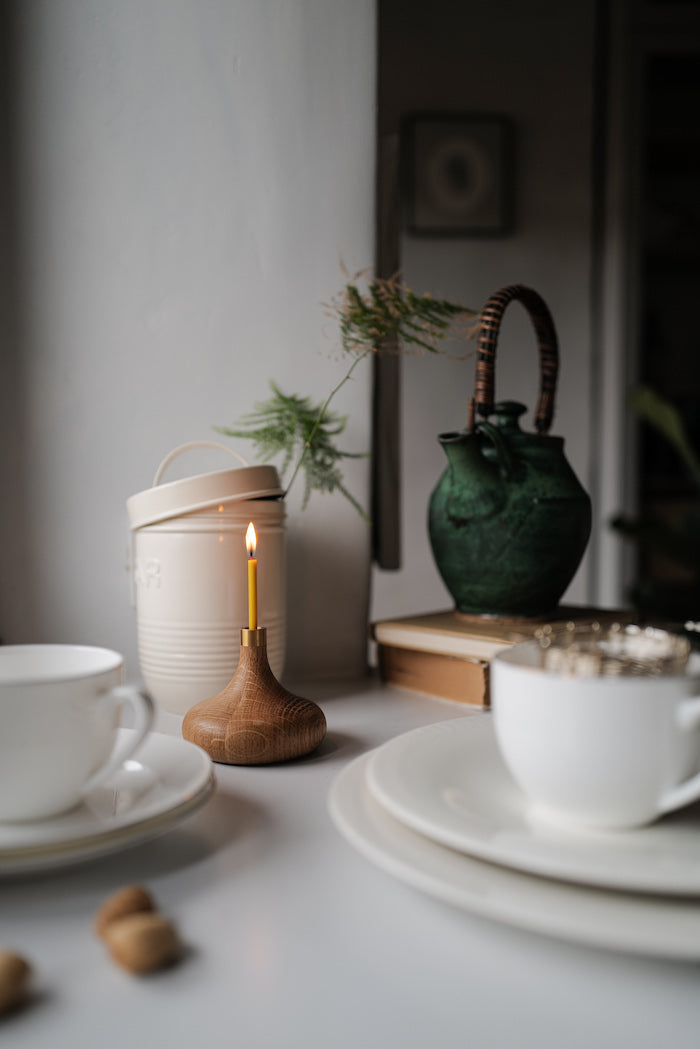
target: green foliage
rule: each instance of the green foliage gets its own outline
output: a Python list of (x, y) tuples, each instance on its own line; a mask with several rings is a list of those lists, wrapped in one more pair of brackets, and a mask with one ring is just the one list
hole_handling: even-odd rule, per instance
[(309, 398), (285, 394), (271, 381), (272, 396), (264, 402), (256, 403), (254, 412), (242, 416), (240, 428), (217, 427), (218, 431), (229, 436), (252, 439), (259, 460), (265, 462), (279, 455), (283, 458), (279, 469), (284, 478), (296, 454), (298, 461), (292, 480), (301, 467), (305, 472), (305, 483), (302, 506), (306, 508), (312, 491), (327, 492), (340, 491), (364, 517), (364, 511), (343, 483), (339, 462), (344, 459), (362, 457), (364, 453), (351, 453), (342, 451), (336, 447), (334, 439), (346, 429), (347, 417), (327, 410), (323, 404), (314, 405)]
[(427, 294), (419, 296), (402, 286), (397, 278), (368, 280), (363, 294), (356, 277), (346, 284), (342, 292), (329, 306), (328, 315), (338, 317), (342, 346), (348, 352), (378, 351), (392, 340), (405, 348), (410, 346), (435, 353), (439, 342), (451, 333), (456, 333), (456, 322), (474, 316), (474, 311), (448, 301), (436, 299)]
[[(696, 501), (687, 511), (672, 523), (650, 517), (632, 518), (621, 515), (612, 520), (612, 527), (627, 539), (650, 553), (662, 556), (683, 571), (684, 581), (666, 582), (643, 579), (637, 583), (631, 596), (636, 604), (644, 613), (675, 619), (697, 619), (700, 613), (700, 501)], [(665, 439), (678, 455), (700, 495), (700, 461), (689, 440), (679, 411), (674, 405), (648, 387), (640, 387), (631, 392), (628, 402), (637, 415)]]
[(215, 427), (220, 433), (239, 438), (251, 439), (261, 460), (266, 461), (281, 455), (281, 472), (283, 477), (297, 455), (298, 459), (287, 488), (288, 492), (299, 471), (303, 469), (305, 480), (303, 508), (307, 506), (312, 491), (327, 492), (340, 491), (367, 521), (367, 516), (360, 505), (343, 484), (340, 463), (343, 459), (363, 457), (365, 453), (356, 454), (340, 451), (333, 440), (345, 429), (346, 418), (328, 410), (330, 401), (349, 378), (357, 364), (372, 352), (391, 352), (403, 345), (437, 353), (437, 344), (449, 334), (471, 334), (472, 328), (460, 333), (458, 321), (475, 316), (474, 311), (447, 301), (434, 299), (429, 295), (418, 296), (402, 286), (396, 278), (365, 280), (366, 287), (361, 291), (358, 274), (346, 284), (338, 297), (326, 307), (326, 313), (338, 321), (343, 350), (354, 357), (346, 373), (322, 404), (314, 405), (308, 397), (285, 394), (271, 381), (272, 398), (255, 405), (253, 412), (243, 416), (236, 427)]
[(657, 430), (675, 450), (683, 462), (690, 476), (700, 491), (700, 462), (688, 440), (680, 413), (675, 406), (648, 387), (639, 387), (630, 393), (629, 404), (637, 415)]

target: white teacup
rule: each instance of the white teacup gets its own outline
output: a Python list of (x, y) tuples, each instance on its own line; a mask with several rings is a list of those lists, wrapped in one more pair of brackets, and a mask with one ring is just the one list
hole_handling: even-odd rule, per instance
[[(89, 790), (109, 777), (131, 756), (149, 731), (153, 720), (153, 703), (146, 693), (122, 684), (123, 659), (117, 652), (89, 646), (36, 644), (0, 646), (0, 821), (34, 820), (54, 816), (75, 806)], [(133, 709), (133, 731), (127, 740), (117, 741), (123, 706)]]
[(643, 669), (614, 676), (597, 673), (586, 676), (584, 660), (580, 675), (555, 670), (557, 660), (544, 661), (538, 641), (525, 641), (497, 654), (490, 663), (490, 684), (495, 734), (502, 757), (514, 780), (532, 804), (532, 814), (570, 827), (629, 828), (648, 824), (660, 816), (700, 798), (700, 654), (690, 654), (684, 672), (643, 673)]

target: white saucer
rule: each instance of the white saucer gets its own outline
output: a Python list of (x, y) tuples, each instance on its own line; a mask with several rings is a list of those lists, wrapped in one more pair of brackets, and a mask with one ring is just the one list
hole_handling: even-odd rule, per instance
[(390, 741), (374, 752), (367, 766), (367, 783), (372, 794), (393, 817), (432, 840), (475, 857), (541, 875), (610, 888), (670, 894), (700, 895), (700, 806), (696, 804), (645, 828), (623, 832), (569, 831), (532, 819), (527, 801), (506, 770), (496, 745), (490, 713), (450, 720), (415, 730)]
[[(200, 808), (210, 796), (215, 784), (211, 761), (203, 750), (180, 738), (152, 733), (134, 755), (108, 783), (94, 789), (80, 806), (66, 813), (48, 820), (0, 825), (0, 877), (62, 867), (115, 852), (161, 834)], [(122, 735), (132, 730), (120, 729)]]
[(679, 899), (610, 892), (524, 874), (477, 860), (436, 844), (393, 819), (367, 791), (365, 777), (369, 755), (364, 755), (348, 765), (333, 783), (329, 797), (329, 809), (336, 826), (351, 845), (372, 862), (409, 885), (471, 913), (523, 929), (582, 944), (634, 954), (678, 960), (700, 960), (700, 902)]

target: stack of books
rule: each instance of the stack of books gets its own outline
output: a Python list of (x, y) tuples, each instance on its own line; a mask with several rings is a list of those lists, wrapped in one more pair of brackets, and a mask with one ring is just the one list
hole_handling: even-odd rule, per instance
[(634, 613), (572, 606), (560, 606), (556, 614), (538, 618), (508, 618), (471, 616), (451, 610), (411, 616), (376, 622), (371, 625), (371, 636), (377, 644), (377, 663), (381, 679), (386, 683), (431, 696), (484, 708), (489, 706), (489, 662), (495, 654), (513, 644), (533, 637), (537, 629), (547, 622), (564, 621), (588, 621), (596, 619), (602, 623), (628, 622)]

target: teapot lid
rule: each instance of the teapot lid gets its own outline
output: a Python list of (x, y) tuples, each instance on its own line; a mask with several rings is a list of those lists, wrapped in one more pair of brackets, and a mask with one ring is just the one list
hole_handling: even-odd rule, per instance
[(527, 406), (519, 402), (509, 400), (496, 403), (491, 414), (496, 414), (497, 426), (504, 431), (521, 433), (519, 418), (527, 412)]
[[(525, 446), (542, 449), (552, 449), (559, 445), (563, 445), (563, 438), (545, 433), (535, 433), (521, 430), (519, 418), (526, 413), (528, 409), (525, 405), (519, 402), (509, 400), (495, 403), (492, 414), (496, 417), (495, 425), (498, 431), (509, 443), (513, 443), (521, 448)], [(476, 423), (476, 430), (482, 424)]]

